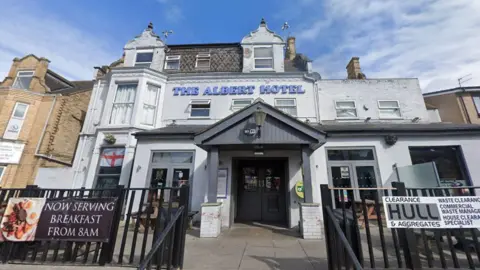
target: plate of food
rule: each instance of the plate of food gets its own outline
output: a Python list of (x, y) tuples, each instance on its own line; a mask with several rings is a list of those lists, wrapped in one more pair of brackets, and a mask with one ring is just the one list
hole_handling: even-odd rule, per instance
[(42, 199), (31, 199), (17, 198), (15, 199), (10, 199), (6, 208), (2, 219), (0, 228), (3, 236), (6, 240), (13, 241), (32, 241), (34, 238), (35, 232), (44, 203), (42, 203)]

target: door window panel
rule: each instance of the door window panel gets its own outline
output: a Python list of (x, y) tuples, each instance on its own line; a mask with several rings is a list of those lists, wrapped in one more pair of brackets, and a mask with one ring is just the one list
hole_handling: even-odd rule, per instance
[[(357, 166), (355, 167), (358, 186), (360, 188), (376, 188), (377, 186), (375, 171), (373, 166)], [(375, 199), (375, 194), (378, 193), (374, 190), (360, 190), (361, 198), (363, 198), (373, 200)]]
[(333, 149), (327, 151), (328, 155), (328, 160), (332, 161), (351, 160), (374, 160), (374, 156), (373, 151), (372, 149), (361, 149), (343, 150), (339, 150)]
[(252, 167), (247, 167), (243, 168), (243, 187), (244, 191), (256, 191), (258, 186), (258, 176), (256, 170), (256, 168)]

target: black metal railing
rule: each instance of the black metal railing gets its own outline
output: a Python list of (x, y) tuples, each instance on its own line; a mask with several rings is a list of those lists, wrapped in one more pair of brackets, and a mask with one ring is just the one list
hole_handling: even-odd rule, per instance
[[(182, 222), (182, 217), (184, 214), (184, 206), (181, 206), (171, 220), (167, 225), (160, 235), (153, 244), (152, 248), (146, 256), (144, 260), (140, 263), (139, 270), (151, 270), (152, 264), (156, 265), (157, 270), (161, 269), (162, 265), (165, 263), (167, 269), (171, 269), (172, 265), (173, 251), (175, 240), (175, 238), (179, 236), (176, 233), (176, 227), (177, 223)], [(164, 258), (165, 252), (168, 259), (164, 262)]]
[[(476, 187), (419, 189), (407, 189), (402, 182), (394, 182), (391, 188), (368, 188), (330, 187), (326, 185), (321, 185), (322, 197), (322, 205), (324, 213), (325, 238), (327, 242), (327, 254), (330, 270), (344, 267), (348, 269), (356, 266), (349, 253), (345, 254), (345, 247), (338, 234), (334, 235), (331, 227), (338, 224), (360, 265), (365, 268), (380, 269), (392, 268), (396, 269), (445, 268), (454, 268), (473, 269), (480, 268), (480, 247), (479, 240), (480, 234), (477, 229), (422, 229), (402, 228), (388, 229), (386, 222), (382, 201), (383, 196), (461, 196), (474, 195)], [(452, 192), (452, 190), (460, 191), (462, 189), (466, 192)], [(327, 215), (331, 210), (332, 216)]]
[[(167, 262), (176, 267), (182, 267), (186, 235), (189, 203), (189, 186), (178, 188), (165, 187), (161, 188), (126, 188), (122, 186), (112, 189), (42, 189), (32, 186), (21, 189), (0, 189), (0, 209), (4, 209), (9, 199), (20, 197), (67, 198), (97, 198), (114, 197), (118, 198), (108, 242), (45, 241), (21, 242), (0, 242), (0, 261), (4, 263), (38, 263), (47, 264), (66, 263), (90, 265), (117, 265), (138, 267), (174, 218), (178, 216), (178, 220), (175, 224), (175, 237), (173, 237), (173, 248), (168, 247), (164, 250), (175, 255)], [(0, 210), (2, 217), (4, 212)]]
[(336, 252), (335, 254), (331, 254), (331, 262), (329, 259), (329, 269), (333, 269), (338, 268), (343, 266), (347, 269), (350, 269), (350, 265), (354, 270), (363, 270), (362, 266), (358, 260), (357, 256), (351, 246), (349, 241), (345, 235), (341, 227), (330, 206), (326, 206), (325, 210), (327, 218), (325, 220), (325, 233), (329, 235), (328, 240), (329, 245), (328, 249)]

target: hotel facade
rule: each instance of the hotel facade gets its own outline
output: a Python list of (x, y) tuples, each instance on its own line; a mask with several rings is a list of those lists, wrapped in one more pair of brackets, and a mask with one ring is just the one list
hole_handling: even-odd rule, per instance
[[(186, 184), (191, 186), (191, 211), (201, 211), (195, 218), (202, 220), (201, 235), (207, 237), (217, 236), (221, 228), (230, 227), (236, 222), (255, 221), (279, 224), (291, 228), (299, 226), (305, 238), (320, 238), (322, 225), (320, 185), (360, 187), (382, 187), (397, 179), (396, 168), (435, 161), (440, 179), (471, 184), (480, 184), (479, 150), (480, 126), (444, 123), (431, 120), (417, 79), (368, 79), (361, 71), (358, 57), (347, 64), (347, 79), (324, 79), (312, 69), (312, 60), (296, 51), (294, 37), (284, 39), (270, 30), (263, 19), (257, 29), (247, 34), (239, 43), (167, 45), (154, 33), (152, 25), (125, 45), (123, 58), (109, 66), (99, 67), (91, 99), (75, 157), (71, 187), (102, 188), (122, 185), (133, 187), (179, 186)], [(204, 220), (213, 212), (214, 220)]]

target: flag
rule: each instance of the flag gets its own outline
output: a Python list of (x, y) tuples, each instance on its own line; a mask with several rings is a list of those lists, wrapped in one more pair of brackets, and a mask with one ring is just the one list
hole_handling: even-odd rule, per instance
[(124, 148), (109, 148), (107, 149), (103, 149), (101, 156), (100, 162), (100, 166), (103, 167), (121, 167), (123, 163), (124, 158), (125, 150)]

